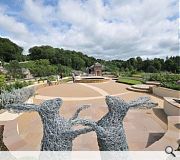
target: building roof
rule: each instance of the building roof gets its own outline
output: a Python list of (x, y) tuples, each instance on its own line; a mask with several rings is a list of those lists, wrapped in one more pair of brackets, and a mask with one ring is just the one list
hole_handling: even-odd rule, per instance
[(98, 62), (97, 62), (93, 65), (96, 66), (103, 66)]
[(89, 67), (90, 68), (98, 67), (102, 67), (102, 65), (98, 62), (95, 63), (95, 64)]

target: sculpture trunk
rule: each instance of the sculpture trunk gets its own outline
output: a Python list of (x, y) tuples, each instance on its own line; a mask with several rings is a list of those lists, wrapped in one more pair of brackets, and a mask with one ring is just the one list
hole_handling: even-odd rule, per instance
[(96, 132), (97, 134), (97, 139), (100, 151), (126, 151), (128, 150), (128, 146), (126, 138), (126, 136), (123, 125), (123, 121), (127, 113), (130, 108), (143, 108), (141, 107), (147, 108), (151, 108), (156, 106), (157, 104), (150, 101), (150, 98), (146, 97), (141, 97), (134, 101), (129, 102), (129, 103), (117, 97), (107, 96), (106, 98), (106, 102), (108, 106), (108, 113), (100, 120), (97, 123), (98, 126), (104, 129), (105, 135), (106, 133), (107, 138), (102, 137), (99, 133), (100, 132)]
[(8, 151), (8, 149), (4, 143), (3, 138), (4, 129), (4, 125), (0, 125), (0, 151)]
[(41, 118), (43, 126), (43, 138), (41, 142), (41, 150), (44, 151), (71, 151), (72, 149), (72, 143), (74, 139), (78, 136), (82, 134), (87, 134), (85, 133), (89, 132), (93, 130), (91, 128), (87, 128), (75, 130), (73, 130), (73, 126), (72, 121), (75, 121), (78, 117), (80, 111), (88, 107), (86, 106), (80, 107), (75, 113), (73, 117), (71, 119), (67, 120), (64, 118), (59, 114), (59, 110), (62, 104), (62, 100), (59, 98), (55, 98), (57, 99), (47, 100), (43, 102), (43, 103), (39, 105), (31, 104), (14, 104), (6, 105), (6, 109), (11, 111), (20, 112), (26, 112), (37, 111), (39, 114)]

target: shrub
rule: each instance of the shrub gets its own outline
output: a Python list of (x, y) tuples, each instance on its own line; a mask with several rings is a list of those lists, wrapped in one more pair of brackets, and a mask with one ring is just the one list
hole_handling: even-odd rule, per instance
[(56, 81), (56, 78), (53, 76), (49, 76), (47, 79), (47, 80), (52, 81)]
[(33, 84), (30, 80), (29, 82), (23, 81), (24, 82), (18, 81), (13, 82), (15, 83), (7, 84), (3, 87), (2, 88), (3, 90), (12, 91), (14, 89), (21, 89), (22, 88)]
[(132, 77), (128, 78), (129, 77), (125, 78), (118, 78), (120, 79), (116, 82), (123, 83), (133, 85), (138, 84), (142, 84), (143, 82), (141, 80), (135, 79), (130, 78)]
[(0, 75), (0, 88), (2, 88), (5, 84), (5, 76), (4, 75)]
[(143, 75), (143, 79), (146, 81), (158, 81), (160, 82), (162, 87), (170, 88), (171, 89), (180, 90), (179, 84), (177, 84), (177, 81), (180, 80), (180, 74), (174, 74), (162, 73), (158, 73), (160, 74), (154, 73), (156, 74), (145, 74)]
[(175, 82), (164, 82), (160, 84), (162, 85), (160, 86), (167, 88), (173, 89), (176, 90), (180, 90), (180, 85)]

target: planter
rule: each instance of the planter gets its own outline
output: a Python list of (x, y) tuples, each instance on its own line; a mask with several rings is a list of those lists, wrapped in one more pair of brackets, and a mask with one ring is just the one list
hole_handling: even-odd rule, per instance
[(152, 90), (153, 94), (154, 94), (160, 97), (170, 97), (179, 98), (180, 96), (180, 91), (175, 90), (162, 87), (155, 86), (151, 88), (153, 89)]

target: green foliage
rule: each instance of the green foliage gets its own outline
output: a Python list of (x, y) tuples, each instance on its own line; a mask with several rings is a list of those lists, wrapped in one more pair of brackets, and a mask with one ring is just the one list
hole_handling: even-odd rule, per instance
[(136, 73), (137, 72), (157, 73), (164, 71), (168, 71), (174, 73), (180, 73), (180, 64), (179, 66), (180, 60), (180, 56), (176, 56), (172, 57), (167, 57), (166, 60), (158, 58), (157, 58), (150, 60), (151, 59), (142, 60), (142, 58), (140, 57), (135, 58), (131, 58), (126, 61), (118, 60), (106, 61), (105, 64), (109, 71), (111, 71), (111, 72), (115, 70), (119, 72), (129, 72), (132, 74)]
[(56, 78), (53, 76), (49, 76), (47, 79), (47, 80), (52, 81), (56, 81)]
[(142, 81), (137, 79), (132, 79), (131, 77), (127, 77), (125, 78), (119, 78), (117, 82), (122, 83), (133, 85), (138, 84), (142, 84)]
[(64, 66), (60, 64), (58, 64), (57, 68), (58, 66), (58, 73), (62, 74), (61, 73), (64, 75), (62, 76), (71, 76), (72, 72), (72, 69), (70, 67)]
[(9, 75), (13, 77), (14, 78), (23, 78), (22, 69), (22, 68), (17, 60), (11, 60), (13, 61), (9, 61), (11, 62), (4, 67), (7, 69)]
[(16, 60), (20, 61), (24, 60), (24, 56), (22, 55), (22, 51), (23, 51), (22, 47), (19, 46), (8, 39), (4, 38), (1, 38), (0, 36), (0, 60), (3, 61), (8, 62), (12, 60)]
[(41, 77), (38, 79), (38, 83), (41, 82), (43, 82), (47, 80), (47, 78), (45, 77)]
[(80, 52), (73, 51), (56, 48), (54, 48), (50, 46), (36, 46), (29, 49), (30, 54), (28, 55), (31, 60), (37, 60), (44, 59), (48, 59), (50, 63), (56, 65), (60, 64), (67, 67), (72, 68), (75, 70), (82, 70), (88, 66), (92, 65), (95, 61), (96, 62), (95, 58), (91, 57), (89, 57)]
[(145, 81), (158, 81), (160, 82), (162, 87), (170, 88), (171, 89), (180, 90), (180, 85), (178, 84), (177, 83), (178, 80), (180, 80), (180, 74), (173, 74), (167, 73), (163, 73), (149, 74), (145, 73), (143, 77)]
[(15, 81), (15, 82), (10, 84), (6, 84), (2, 89), (4, 90), (11, 91), (14, 89), (21, 89), (21, 88), (34, 84), (30, 81), (22, 81), (24, 82), (19, 81)]
[(21, 64), (23, 67), (28, 68), (33, 76), (38, 77), (43, 77), (57, 74), (58, 72), (58, 67), (55, 65), (51, 65), (49, 61), (50, 60), (44, 59), (39, 59), (41, 60), (29, 61), (27, 63)]
[(142, 78), (143, 76), (141, 73), (137, 74), (139, 73), (135, 74), (132, 74), (132, 77), (137, 78)]
[(0, 87), (1, 89), (4, 85), (5, 87), (6, 82), (5, 84), (6, 78), (5, 80), (5, 75), (0, 75)]
[(177, 81), (180, 80), (180, 74), (176, 74), (164, 73), (159, 73), (151, 74), (145, 73), (143, 77), (145, 77), (143, 78), (150, 81), (154, 81), (167, 82)]
[[(12, 77), (17, 78), (22, 78), (23, 75), (20, 72), (19, 63), (18, 65), (17, 61), (24, 61), (26, 59), (31, 60), (24, 64), (20, 64), (20, 67), (28, 68), (32, 74), (36, 77), (48, 76), (62, 73), (65, 76), (69, 76), (72, 70), (78, 70), (85, 71), (86, 67), (93, 65), (96, 61), (104, 65), (104, 71), (119, 76), (122, 72), (126, 76), (131, 76), (137, 72), (158, 73), (162, 72), (167, 71), (171, 73), (180, 73), (180, 56), (168, 57), (164, 60), (165, 59), (156, 58), (151, 60), (149, 59), (143, 60), (141, 57), (131, 58), (127, 60), (113, 60), (107, 61), (100, 59), (95, 59), (94, 57), (90, 57), (80, 52), (73, 51), (56, 48), (49, 46), (35, 46), (29, 49), (29, 56), (23, 56), (22, 53), (23, 49), (14, 43), (9, 40), (4, 38), (0, 38), (0, 61), (10, 62), (9, 69), (9, 73)], [(15, 59), (16, 61), (11, 61)]]
[(171, 82), (165, 82), (161, 83), (161, 86), (172, 89), (177, 90), (179, 90), (180, 92), (180, 85), (178, 84), (176, 83), (178, 82), (173, 82), (175, 81)]

